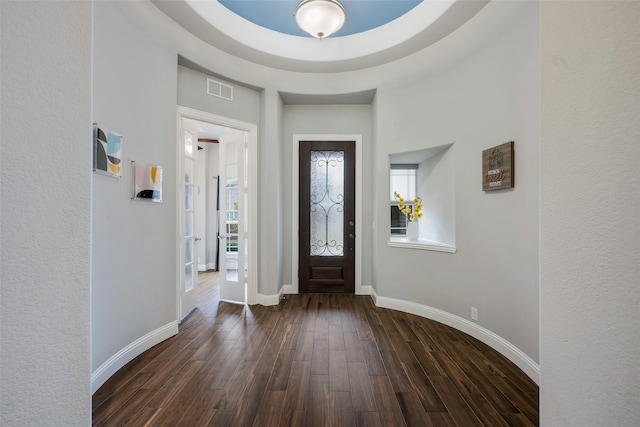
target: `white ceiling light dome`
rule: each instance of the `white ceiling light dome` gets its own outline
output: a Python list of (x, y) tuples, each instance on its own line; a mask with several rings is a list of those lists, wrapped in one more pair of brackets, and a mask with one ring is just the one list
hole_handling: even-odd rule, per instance
[(342, 4), (336, 0), (303, 0), (297, 6), (294, 14), (296, 22), (300, 28), (314, 37), (321, 39), (327, 37), (341, 29), (345, 22), (346, 18), (345, 10)]

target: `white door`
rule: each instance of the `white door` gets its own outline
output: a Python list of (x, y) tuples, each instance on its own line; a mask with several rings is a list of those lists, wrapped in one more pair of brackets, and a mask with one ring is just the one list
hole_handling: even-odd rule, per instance
[(184, 153), (183, 186), (184, 194), (183, 207), (182, 248), (181, 250), (183, 267), (181, 277), (181, 310), (179, 318), (184, 317), (197, 307), (197, 265), (195, 262), (195, 251), (194, 218), (195, 214), (194, 205), (194, 195), (195, 188), (194, 175), (194, 152), (197, 148), (197, 131), (188, 129), (183, 123), (183, 128), (182, 132), (184, 145)]
[(235, 134), (219, 137), (220, 197), (220, 246), (220, 266), (219, 271), (220, 299), (240, 303), (246, 303), (247, 270), (246, 266), (247, 252), (246, 214), (247, 198), (247, 182), (246, 178), (247, 154), (245, 140), (246, 132), (240, 132)]

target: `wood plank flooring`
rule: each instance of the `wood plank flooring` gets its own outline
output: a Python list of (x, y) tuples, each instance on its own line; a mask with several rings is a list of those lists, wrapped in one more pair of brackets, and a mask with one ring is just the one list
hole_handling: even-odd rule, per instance
[(199, 274), (199, 307), (181, 324), (179, 334), (157, 345), (134, 359), (109, 379), (93, 396), (93, 426), (460, 426), (535, 426), (539, 424), (538, 387), (510, 361), (478, 340), (447, 326), (421, 317), (376, 307), (368, 296), (317, 294), (309, 295), (289, 295), (276, 307), (234, 305), (218, 300), (217, 272)]

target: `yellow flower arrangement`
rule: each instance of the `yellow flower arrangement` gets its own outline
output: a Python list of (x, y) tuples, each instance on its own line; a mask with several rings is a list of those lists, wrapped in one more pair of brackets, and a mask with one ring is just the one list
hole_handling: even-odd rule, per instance
[(394, 196), (398, 203), (398, 208), (401, 212), (407, 216), (408, 221), (412, 222), (422, 218), (423, 215), (422, 210), (423, 206), (421, 197), (416, 197), (413, 201), (413, 210), (411, 209), (411, 205), (406, 205), (404, 200), (398, 192), (394, 192)]

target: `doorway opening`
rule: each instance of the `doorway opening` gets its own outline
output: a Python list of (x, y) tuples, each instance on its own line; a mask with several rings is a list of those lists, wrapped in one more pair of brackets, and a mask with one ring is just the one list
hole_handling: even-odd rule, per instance
[(299, 293), (355, 293), (355, 141), (299, 141), (299, 272)]
[(177, 110), (178, 129), (177, 148), (177, 211), (176, 231), (178, 275), (177, 280), (177, 320), (181, 320), (198, 306), (197, 279), (198, 271), (217, 270), (219, 274), (220, 299), (241, 304), (255, 304), (257, 297), (257, 125), (251, 124), (180, 106)]
[[(354, 292), (358, 294), (365, 294), (361, 283), (362, 247), (361, 195), (362, 177), (362, 136), (358, 134), (311, 134), (305, 135), (295, 134), (293, 138), (293, 152), (292, 231), (292, 293), (309, 292)], [(332, 156), (341, 156), (342, 148), (330, 144), (341, 141), (351, 143), (355, 151), (355, 162), (352, 166), (355, 179), (354, 187), (354, 210), (337, 221), (343, 225), (337, 231), (328, 232), (341, 235), (342, 242), (338, 243), (338, 239), (328, 236), (327, 230), (323, 226), (313, 231), (311, 224), (306, 222), (306, 216), (312, 217), (310, 213), (304, 211), (300, 220), (301, 206), (304, 201), (305, 209), (327, 210), (330, 206), (313, 205), (311, 199), (301, 193), (302, 180), (307, 172), (311, 173), (311, 166), (302, 165), (303, 158), (311, 161), (311, 157), (304, 145), (322, 142), (330, 145), (313, 149), (320, 157), (327, 155), (330, 162)], [(343, 250), (337, 246), (342, 246), (347, 254), (353, 254), (353, 279), (348, 278), (350, 273), (340, 265), (332, 265), (338, 260), (333, 257), (333, 252)], [(301, 281), (307, 281), (314, 273), (318, 279), (309, 287)], [(327, 172), (322, 160), (315, 165), (320, 167), (316, 172)], [(322, 241), (323, 248), (311, 244), (313, 239)], [(320, 226), (328, 221), (328, 217), (322, 218), (318, 214)], [(318, 231), (326, 237), (310, 237)], [(333, 210), (342, 210), (346, 207), (334, 206)], [(328, 254), (325, 260), (320, 259), (324, 253)], [(319, 265), (313, 265), (315, 261), (320, 261)], [(345, 283), (345, 277), (352, 283)], [(334, 261), (325, 261), (332, 257)]]

